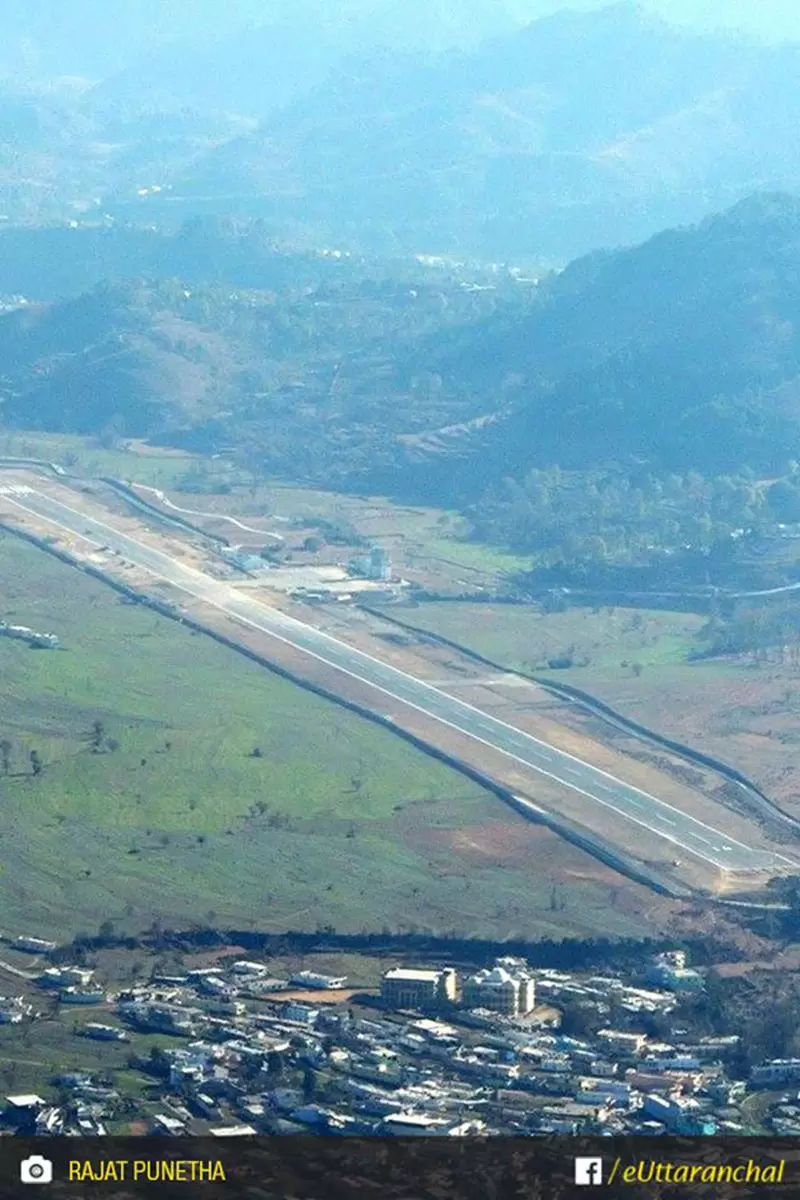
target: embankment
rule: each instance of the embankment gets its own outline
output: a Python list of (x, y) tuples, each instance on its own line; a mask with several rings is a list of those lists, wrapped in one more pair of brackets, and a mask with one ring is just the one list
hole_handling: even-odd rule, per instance
[(480, 664), (499, 672), (512, 673), (528, 679), (553, 695), (558, 697), (660, 749), (666, 750), (691, 764), (712, 770), (727, 782), (736, 784), (751, 812), (762, 820), (777, 824), (784, 831), (796, 836), (800, 833), (800, 820), (787, 813), (754, 782), (736, 768), (714, 757), (668, 737), (626, 716), (591, 694), (574, 686), (520, 670), (509, 671), (508, 666), (489, 658), (454, 640), (432, 632), (395, 616), (382, 609), (361, 605), (363, 610), (378, 618), (435, 644), (454, 650)]

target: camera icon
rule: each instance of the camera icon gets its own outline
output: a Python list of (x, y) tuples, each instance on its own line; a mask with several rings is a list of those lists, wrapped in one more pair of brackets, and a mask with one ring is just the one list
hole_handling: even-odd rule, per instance
[(53, 1175), (53, 1165), (51, 1160), (39, 1155), (32, 1155), (20, 1163), (20, 1179), (23, 1184), (43, 1184), (52, 1183)]

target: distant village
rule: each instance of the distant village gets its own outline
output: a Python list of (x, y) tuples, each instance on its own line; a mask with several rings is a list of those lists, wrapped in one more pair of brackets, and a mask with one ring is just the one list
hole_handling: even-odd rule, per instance
[[(657, 954), (634, 978), (531, 968), (521, 958), (499, 958), (493, 966), (467, 973), (445, 966), (395, 966), (384, 972), (379, 988), (352, 991), (346, 978), (304, 970), (276, 979), (273, 964), (234, 958), (183, 973), (154, 973), (150, 980), (117, 992), (102, 985), (94, 969), (57, 962), (25, 976), (33, 995), (0, 998), (0, 1023), (35, 1025), (43, 1019), (36, 995), (86, 1018), (75, 1022), (72, 1037), (130, 1044), (126, 1077), (142, 1084), (128, 1094), (118, 1081), (87, 1071), (64, 1071), (53, 1078), (46, 1094), (9, 1094), (4, 1097), (2, 1120), (5, 1134), (101, 1136), (127, 1128), (158, 1135), (208, 1134), (217, 1137), (305, 1132), (323, 1135), (474, 1136), (572, 1134), (735, 1134), (753, 1131), (745, 1114), (747, 1099), (764, 1088), (776, 1091), (762, 1120), (778, 1135), (800, 1135), (800, 1059), (764, 1061), (745, 1078), (735, 1078), (738, 1036), (697, 1036), (679, 1017), (682, 998), (705, 989), (704, 973), (689, 966), (682, 950)], [(582, 1035), (562, 1029), (564, 1013), (575, 1006), (601, 1020), (597, 1032)], [(57, 947), (37, 938), (13, 938), (11, 947), (46, 963)], [(135, 1049), (140, 1034), (163, 1035), (146, 1055)], [(652, 1037), (654, 1017), (669, 1036)]]

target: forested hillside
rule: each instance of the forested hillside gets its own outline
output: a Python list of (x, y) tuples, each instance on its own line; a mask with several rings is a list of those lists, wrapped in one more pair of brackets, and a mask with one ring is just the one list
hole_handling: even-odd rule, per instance
[[(536, 284), (510, 273), (406, 260), (388, 261), (281, 252), (260, 223), (195, 223), (176, 235), (71, 232), (100, 240), (127, 280), (99, 285), (79, 298), (24, 306), (0, 318), (0, 416), (9, 425), (153, 438), (209, 451), (234, 445), (260, 470), (356, 490), (374, 490), (464, 511), (482, 537), (538, 553), (541, 563), (640, 562), (653, 551), (722, 553), (732, 539), (800, 517), (795, 461), (800, 432), (800, 201), (780, 194), (752, 198), (694, 228), (666, 232), (631, 250), (592, 254)], [(23, 234), (10, 238), (20, 260)], [(131, 275), (138, 264), (151, 274)]]
[(773, 471), (796, 440), (800, 410), (800, 200), (783, 196), (760, 196), (690, 229), (665, 232), (633, 250), (593, 255), (577, 261), (539, 290), (537, 306), (523, 318), (509, 312), (493, 315), (476, 328), (445, 337), (429, 347), (428, 359), (454, 387), (470, 388), (488, 397), (504, 393), (504, 419), (494, 426), (481, 447), (481, 469), (487, 482), (503, 473), (552, 464), (584, 470), (610, 460), (632, 460), (664, 470), (691, 468), (720, 471), (747, 464), (757, 471)]

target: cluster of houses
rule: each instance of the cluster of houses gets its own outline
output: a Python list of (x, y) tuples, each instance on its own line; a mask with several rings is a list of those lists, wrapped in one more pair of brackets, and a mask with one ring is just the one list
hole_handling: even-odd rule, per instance
[[(208, 1134), (221, 1137), (306, 1131), (329, 1135), (464, 1136), (575, 1134), (736, 1134), (751, 1131), (741, 1105), (753, 1088), (785, 1089), (800, 1083), (800, 1059), (759, 1064), (748, 1079), (737, 1078), (738, 1038), (700, 1036), (681, 1018), (683, 997), (704, 987), (704, 974), (687, 966), (683, 953), (676, 951), (657, 956), (633, 978), (531, 968), (522, 960), (502, 957), (491, 966), (465, 974), (450, 967), (395, 966), (383, 974), (380, 989), (341, 992), (347, 980), (307, 971), (277, 980), (269, 963), (239, 960), (173, 974), (155, 974), (150, 982), (103, 994), (103, 1019), (75, 1024), (76, 1036), (127, 1044), (126, 1073), (137, 1071), (145, 1083), (133, 1097), (120, 1093), (114, 1079), (73, 1072), (54, 1081), (58, 1102), (36, 1095), (7, 1096), (3, 1121), (10, 1132), (100, 1135), (126, 1128), (126, 1121), (157, 1135)], [(89, 970), (78, 966), (45, 967), (37, 985), (60, 998), (99, 991)], [(800, 1132), (800, 1102), (789, 1092), (775, 1100), (767, 1121), (776, 1132)], [(0, 1001), (13, 1020), (32, 1017), (30, 1006), (14, 998)], [(578, 1006), (592, 1032), (577, 1031), (563, 1016)], [(146, 1035), (160, 1034), (158, 1050)]]

